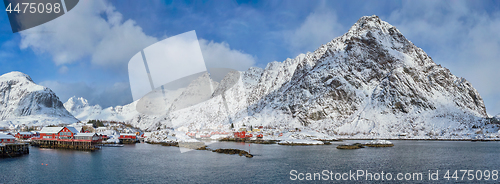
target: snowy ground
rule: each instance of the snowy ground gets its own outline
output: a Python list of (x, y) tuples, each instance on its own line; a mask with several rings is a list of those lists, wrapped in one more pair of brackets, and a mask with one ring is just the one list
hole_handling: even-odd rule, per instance
[(313, 131), (301, 131), (299, 132), (292, 132), (284, 133), (283, 136), (278, 137), (274, 137), (277, 139), (274, 140), (280, 140), (280, 143), (289, 144), (301, 144), (316, 145), (320, 145), (324, 144), (321, 140), (337, 140), (337, 139), (331, 136), (317, 132)]
[(190, 137), (186, 135), (186, 132), (177, 131), (166, 129), (167, 130), (154, 131), (150, 133), (147, 133), (150, 135), (146, 135), (145, 141), (148, 142), (158, 143), (171, 142), (202, 142), (198, 140)]
[(385, 140), (374, 140), (364, 143), (367, 144), (373, 144), (388, 145), (393, 144), (392, 142)]

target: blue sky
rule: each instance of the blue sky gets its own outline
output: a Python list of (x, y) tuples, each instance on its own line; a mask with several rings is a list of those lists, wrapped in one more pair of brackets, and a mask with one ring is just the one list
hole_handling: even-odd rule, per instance
[(500, 1), (304, 1), (223, 1), (160, 1), (112, 0), (106, 1), (80, 0), (79, 4), (67, 14), (41, 26), (18, 33), (12, 33), (6, 13), (0, 15), (0, 73), (19, 71), (29, 74), (36, 83), (52, 88), (63, 102), (73, 95), (87, 98), (92, 105), (99, 104), (104, 107), (126, 104), (132, 102), (132, 98), (128, 82), (127, 65), (130, 58), (141, 49), (159, 40), (195, 29), (203, 51), (214, 53), (211, 57), (241, 70), (251, 66), (264, 67), (270, 62), (293, 58), (299, 54), (313, 51), (321, 45), (343, 34), (362, 16), (374, 14), (398, 28), (408, 39), (428, 53), (435, 62), (448, 68), (456, 75), (470, 81), (483, 97), (488, 111), (491, 115), (500, 114), (500, 83), (497, 79), (500, 62)]

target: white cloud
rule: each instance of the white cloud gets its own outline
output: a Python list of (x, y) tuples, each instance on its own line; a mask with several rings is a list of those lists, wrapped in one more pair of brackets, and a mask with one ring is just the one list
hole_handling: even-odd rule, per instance
[(60, 74), (64, 74), (68, 72), (68, 70), (69, 70), (67, 66), (61, 66), (59, 70), (58, 71)]
[(219, 43), (212, 41), (208, 41), (203, 39), (199, 39), (200, 46), (203, 56), (205, 62), (208, 68), (229, 68), (244, 71), (251, 67), (255, 65), (255, 57), (252, 56), (241, 51), (236, 50), (232, 50), (228, 44), (224, 42)]
[[(67, 65), (75, 62), (89, 60), (92, 66), (116, 68), (124, 69), (131, 58), (142, 49), (158, 41), (157, 38), (146, 35), (141, 28), (132, 20), (123, 20), (122, 14), (116, 11), (114, 7), (106, 1), (81, 1), (78, 5), (66, 14), (45, 24), (20, 32), (22, 49), (30, 48), (39, 54), (47, 53), (51, 55), (55, 64), (59, 66), (58, 73), (64, 74), (71, 70)], [(132, 102), (129, 84), (108, 82), (111, 86), (88, 84), (83, 82), (65, 83), (57, 81), (45, 81), (39, 84), (52, 88), (63, 102), (73, 96), (85, 97), (92, 104), (99, 104), (104, 107), (109, 106), (121, 105)], [(232, 50), (226, 42), (219, 43), (200, 39), (200, 45), (207, 67), (223, 67), (241, 70), (246, 70), (255, 64), (255, 57), (237, 50)]]
[(330, 10), (324, 10), (321, 8), (316, 11), (308, 15), (304, 22), (297, 29), (288, 32), (284, 34), (285, 40), (290, 46), (291, 51), (295, 54), (309, 52), (313, 51), (323, 44), (327, 43), (333, 39), (343, 34), (346, 30), (337, 20), (336, 14)]
[(487, 110), (490, 114), (496, 114), (500, 112), (500, 83), (496, 77), (500, 68), (500, 63), (498, 59), (500, 55), (500, 34), (497, 33), (500, 28), (500, 14), (488, 14), (481, 9), (474, 9), (475, 6), (470, 6), (469, 1), (405, 1), (400, 9), (392, 12), (387, 21), (397, 27), (407, 38), (418, 46), (423, 48), (433, 59), (437, 63), (439, 63), (448, 68), (457, 76), (465, 78), (471, 82), (475, 88), (479, 91), (485, 102)]
[(133, 20), (127, 20), (122, 23), (122, 15), (114, 9), (114, 7), (106, 1), (80, 1), (80, 3), (74, 8), (66, 14), (47, 23), (25, 31), (20, 32), (22, 38), (21, 43), (21, 48), (31, 48), (39, 53), (49, 53), (53, 58), (56, 65), (60, 65), (74, 62), (86, 57), (90, 57), (93, 65), (110, 66), (127, 63), (131, 56), (143, 48), (157, 41), (156, 38), (145, 35), (141, 27), (137, 26)]

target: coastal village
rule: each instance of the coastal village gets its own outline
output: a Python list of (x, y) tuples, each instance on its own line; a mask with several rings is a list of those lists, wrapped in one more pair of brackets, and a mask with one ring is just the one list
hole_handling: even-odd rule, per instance
[[(297, 128), (291, 128), (267, 126), (246, 126), (234, 127), (234, 125), (228, 126), (220, 126), (215, 129), (211, 129), (193, 130), (183, 126), (175, 128), (167, 127), (163, 129), (150, 132), (144, 132), (137, 128), (131, 126), (122, 122), (93, 120), (85, 122), (80, 122), (68, 125), (53, 125), (41, 127), (37, 127), (22, 125), (7, 127), (0, 127), (0, 157), (11, 157), (25, 154), (29, 154), (29, 146), (34, 146), (44, 148), (52, 148), (82, 150), (92, 151), (100, 149), (103, 146), (114, 146), (119, 147), (119, 144), (132, 144), (142, 142), (153, 144), (161, 144), (167, 146), (181, 146), (185, 143), (202, 143), (205, 141), (229, 141), (261, 144), (298, 145), (328, 145), (335, 141), (342, 141), (334, 137), (330, 136), (326, 134), (311, 130), (304, 130)], [(361, 146), (351, 145), (342, 145), (336, 148), (343, 149), (354, 149), (361, 148)], [(498, 140), (498, 134), (491, 135), (479, 138), (482, 140)], [(382, 144), (393, 145), (389, 141), (379, 141), (375, 144)], [(407, 134), (401, 134), (397, 136), (402, 139), (408, 139)], [(373, 146), (373, 142), (364, 144)]]
[[(124, 146), (121, 144), (132, 144), (142, 142), (152, 144), (160, 144), (166, 146), (182, 146), (186, 143), (195, 143), (200, 146), (193, 149), (198, 149), (206, 144), (202, 142), (211, 141), (229, 141), (262, 144), (273, 144), (297, 146), (310, 145), (329, 145), (333, 142), (341, 141), (339, 137), (335, 137), (313, 130), (307, 130), (296, 128), (279, 127), (269, 126), (245, 126), (244, 124), (237, 127), (231, 124), (230, 126), (220, 126), (214, 129), (192, 129), (183, 126), (175, 128), (168, 127), (150, 132), (146, 132), (122, 122), (94, 120), (66, 125), (52, 125), (41, 127), (21, 125), (6, 127), (0, 127), (0, 157), (12, 157), (25, 154), (29, 154), (29, 146), (34, 146), (44, 148), (51, 148), (81, 150), (92, 151), (101, 149), (103, 146), (116, 147)], [(338, 149), (358, 149), (364, 146), (375, 147), (381, 147), (394, 146), (390, 141), (383, 141), (368, 142), (364, 144), (359, 143), (352, 145), (339, 143)], [(477, 140), (499, 140), (499, 134), (489, 134), (482, 137), (477, 138)], [(399, 139), (411, 139), (406, 133), (397, 135)], [(439, 137), (430, 137), (430, 139), (439, 140)], [(359, 141), (364, 138), (358, 138)]]
[[(264, 126), (235, 127), (219, 127), (219, 129), (191, 130), (186, 127), (171, 128), (167, 126), (165, 129), (151, 132), (144, 132), (139, 129), (121, 122), (93, 120), (86, 122), (81, 122), (68, 125), (53, 125), (41, 127), (21, 125), (8, 127), (0, 127), (0, 135), (1, 157), (11, 157), (29, 153), (28, 145), (44, 148), (53, 148), (83, 150), (97, 150), (106, 145), (122, 144), (131, 144), (141, 142), (156, 144), (160, 143), (171, 143), (175, 142), (176, 146), (180, 142), (200, 142), (204, 140), (233, 141), (259, 143), (276, 143), (277, 139), (283, 144), (295, 142), (288, 139), (293, 138), (290, 134), (298, 135), (303, 130), (297, 129), (288, 129), (276, 127)], [(324, 140), (334, 141), (335, 139), (325, 135), (315, 140), (303, 141), (299, 144), (324, 144)], [(312, 135), (305, 135), (301, 138), (310, 138)], [(18, 147), (22, 144), (22, 148)]]

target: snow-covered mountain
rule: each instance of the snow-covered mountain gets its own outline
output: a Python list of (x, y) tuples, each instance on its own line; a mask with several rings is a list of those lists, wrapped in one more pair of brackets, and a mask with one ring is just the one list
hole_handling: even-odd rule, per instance
[(36, 125), (63, 124), (70, 124), (77, 121), (63, 106), (62, 102), (59, 99), (49, 88), (35, 84), (29, 76), (20, 72), (11, 72), (0, 76), (0, 126), (5, 127), (24, 124), (28, 126)]
[[(484, 129), (487, 115), (483, 101), (479, 94), (466, 79), (453, 75), (447, 68), (437, 64), (422, 50), (409, 41), (393, 26), (375, 16), (366, 16), (361, 18), (343, 35), (322, 46), (312, 53), (302, 54), (293, 59), (288, 59), (282, 62), (270, 62), (265, 69), (255, 68), (240, 72), (240, 81), (229, 89), (224, 88), (224, 80), (231, 80), (230, 76), (219, 83), (223, 89), (228, 108), (224, 106), (224, 101), (219, 89), (207, 101), (163, 115), (152, 116), (140, 114), (135, 111), (135, 102), (126, 106), (107, 109), (100, 111), (100, 107), (82, 107), (80, 111), (71, 109), (77, 105), (65, 105), (76, 117), (98, 119), (122, 120), (139, 128), (153, 130), (169, 127), (185, 126), (193, 129), (227, 127), (233, 122), (235, 126), (250, 125), (273, 125), (292, 128), (306, 127), (332, 135), (356, 137), (392, 137), (402, 134), (412, 137), (425, 137), (434, 136), (453, 137), (468, 136), (477, 132), (478, 127)], [(491, 126), (489, 130), (495, 131)]]
[(292, 118), (304, 126), (338, 135), (361, 135), (375, 136), (396, 135), (402, 133), (410, 133), (416, 136), (434, 135), (441, 136), (448, 136), (452, 134), (466, 134), (473, 125), (481, 126), (487, 115), (482, 98), (467, 80), (455, 76), (447, 69), (433, 62), (431, 58), (422, 50), (409, 41), (393, 26), (381, 20), (376, 16), (361, 17), (350, 29), (347, 33), (322, 46), (313, 53), (308, 53), (305, 58), (297, 62), (290, 80), (283, 83), (274, 91), (266, 95), (263, 100), (258, 101), (250, 106), (250, 115), (258, 117), (263, 120), (271, 118), (278, 112)]
[(135, 109), (136, 102), (123, 106), (109, 107), (104, 109), (99, 105), (95, 105), (91, 106), (86, 99), (81, 97), (77, 97), (73, 96), (68, 101), (64, 103), (64, 107), (72, 114), (78, 119), (82, 121), (91, 120), (100, 120), (119, 121), (123, 122), (131, 119), (135, 116), (139, 114)]

